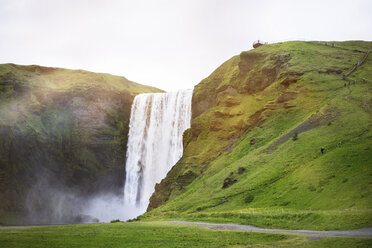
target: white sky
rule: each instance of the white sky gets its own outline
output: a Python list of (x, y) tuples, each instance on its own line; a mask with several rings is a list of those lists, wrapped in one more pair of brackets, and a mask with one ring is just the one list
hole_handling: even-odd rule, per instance
[(150, 85), (169, 91), (173, 90), (191, 88), (198, 83), (226, 60), (242, 51), (251, 49), (253, 41), (259, 39), (270, 42), (293, 40), (372, 40), (372, 0), (312, 0), (308, 1), (292, 0), (281, 1), (277, 0), (150, 0), (134, 0), (130, 1), (106, 0), (0, 0), (0, 63), (33, 64), (110, 73), (124, 76), (129, 79), (140, 83)]

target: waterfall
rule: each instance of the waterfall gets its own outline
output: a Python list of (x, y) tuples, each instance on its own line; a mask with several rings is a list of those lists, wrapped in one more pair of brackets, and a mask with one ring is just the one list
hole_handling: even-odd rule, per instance
[(127, 150), (126, 173), (126, 178), (124, 190), (124, 202), (125, 208), (136, 208), (137, 215), (145, 212), (151, 195), (154, 191), (155, 184), (160, 182), (175, 163), (181, 158), (183, 151), (183, 132), (190, 127), (192, 90), (177, 91), (179, 92), (141, 94), (136, 96), (132, 105), (129, 129), (129, 134)]

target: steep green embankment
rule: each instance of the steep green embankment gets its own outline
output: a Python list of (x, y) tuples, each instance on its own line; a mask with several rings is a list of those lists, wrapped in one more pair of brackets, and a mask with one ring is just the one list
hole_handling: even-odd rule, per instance
[[(351, 69), (356, 62), (362, 60), (367, 50), (372, 50), (372, 42), (351, 41), (347, 42), (335, 42), (335, 48), (322, 42), (289, 42), (266, 45), (231, 58), (195, 87), (192, 105), (193, 117), (191, 128), (184, 133), (184, 155), (157, 187), (146, 214), (140, 218), (155, 219), (160, 218), (235, 222), (265, 226), (289, 228), (339, 229), (372, 226), (372, 61), (371, 57), (348, 78), (352, 82), (342, 81), (342, 75)], [(321, 154), (321, 147), (325, 147), (325, 153)]]
[[(60, 206), (55, 201), (67, 196), (89, 196), (100, 193), (121, 194), (125, 170), (125, 153), (131, 104), (136, 93), (157, 92), (161, 90), (132, 82), (123, 77), (77, 70), (71, 70), (33, 66), (23, 66), (11, 64), (2, 64), (0, 68), (0, 217), (0, 223), (28, 222), (25, 217), (30, 211), (37, 222), (48, 222), (56, 216), (51, 217), (57, 207), (70, 212), (65, 205)], [(65, 199), (60, 202), (65, 204), (76, 199)], [(55, 196), (56, 192), (62, 195)]]

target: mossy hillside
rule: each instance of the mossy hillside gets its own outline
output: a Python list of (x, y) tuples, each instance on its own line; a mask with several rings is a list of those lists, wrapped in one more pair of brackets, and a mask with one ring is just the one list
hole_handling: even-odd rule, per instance
[[(19, 222), (24, 223), (28, 220), (24, 218), (30, 205), (44, 213), (52, 210), (48, 209), (51, 193), (46, 189), (53, 189), (57, 191), (67, 191), (73, 194), (89, 195), (101, 193), (108, 193), (117, 194), (122, 193), (123, 180), (125, 171), (124, 167), (130, 110), (133, 99), (136, 94), (149, 92), (157, 92), (161, 90), (132, 82), (122, 77), (79, 70), (70, 70), (37, 66), (23, 66), (11, 64), (2, 64), (0, 68), (0, 180), (1, 187), (0, 198), (0, 223), (8, 223), (17, 216), (22, 216)], [(38, 199), (29, 200), (30, 191)], [(44, 223), (49, 220), (39, 220)]]
[[(372, 48), (371, 42), (356, 42), (336, 43), (335, 48), (322, 42), (289, 42), (266, 45), (234, 57), (219, 68), (195, 87), (193, 101), (193, 118), (183, 156), (156, 188), (149, 206), (150, 211), (141, 218), (202, 219), (289, 228), (341, 229), (371, 226), (372, 186), (371, 148), (372, 140), (371, 94), (372, 63), (370, 58), (345, 81), (341, 77)], [(222, 188), (227, 177), (237, 181), (226, 187)], [(257, 217), (259, 211), (266, 213), (265, 219)], [(240, 167), (246, 168), (242, 174), (237, 173)], [(321, 154), (320, 147), (325, 147), (325, 154)], [(298, 139), (292, 139), (296, 133)], [(368, 79), (363, 83), (362, 78)]]

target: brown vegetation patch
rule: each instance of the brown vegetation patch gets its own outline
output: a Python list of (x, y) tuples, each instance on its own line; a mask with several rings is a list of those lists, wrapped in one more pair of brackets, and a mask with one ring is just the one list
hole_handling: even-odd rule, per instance
[(218, 131), (223, 129), (223, 123), (222, 121), (217, 119), (213, 119), (212, 121), (211, 119), (210, 126), (210, 130), (213, 131)]
[(255, 63), (264, 57), (262, 54), (253, 52), (242, 52), (240, 55), (240, 60), (238, 66), (239, 66), (239, 70), (241, 73), (245, 73), (249, 71)]
[(284, 92), (277, 100), (276, 102), (279, 103), (281, 103), (289, 101), (294, 99), (298, 93), (296, 92)]
[(214, 112), (214, 116), (218, 118), (227, 117), (231, 117), (231, 115), (229, 113), (218, 110)]
[(230, 97), (225, 101), (225, 105), (228, 107), (230, 107), (238, 105), (241, 103), (241, 100), (240, 100), (236, 98)]
[(282, 82), (280, 84), (286, 88), (287, 88), (292, 84), (296, 83), (301, 77), (304, 73), (300, 72), (285, 72), (280, 75), (280, 77), (282, 80)]
[(255, 126), (259, 124), (260, 122), (262, 113), (267, 109), (262, 109), (258, 111), (257, 111), (252, 115), (249, 117), (249, 122), (251, 126)]

